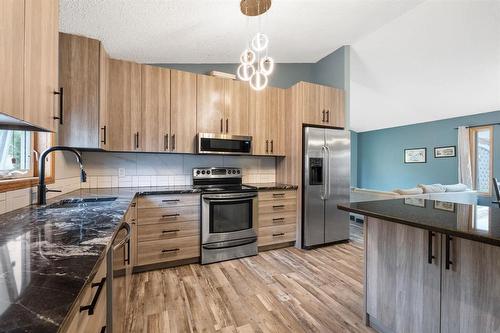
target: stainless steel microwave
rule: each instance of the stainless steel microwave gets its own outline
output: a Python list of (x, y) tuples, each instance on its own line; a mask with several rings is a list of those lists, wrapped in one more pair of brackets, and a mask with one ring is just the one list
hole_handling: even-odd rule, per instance
[(200, 154), (223, 154), (246, 155), (252, 154), (252, 136), (241, 136), (224, 134), (206, 133), (199, 133), (197, 136), (197, 152)]

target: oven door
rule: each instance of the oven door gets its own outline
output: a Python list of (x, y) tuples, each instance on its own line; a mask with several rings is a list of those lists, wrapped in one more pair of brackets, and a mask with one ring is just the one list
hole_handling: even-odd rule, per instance
[(202, 195), (202, 243), (205, 244), (219, 242), (225, 242), (233, 240), (239, 240), (247, 238), (255, 238), (257, 235), (255, 229), (255, 223), (257, 220), (257, 214), (258, 204), (256, 192), (247, 192), (245, 193), (211, 194), (206, 194)]

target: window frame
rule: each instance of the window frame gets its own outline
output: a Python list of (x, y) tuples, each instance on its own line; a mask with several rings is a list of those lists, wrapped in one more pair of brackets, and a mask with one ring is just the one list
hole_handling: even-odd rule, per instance
[(485, 196), (491, 196), (492, 192), (493, 163), (494, 157), (494, 126), (489, 125), (487, 126), (478, 126), (469, 128), (469, 136), (471, 157), (471, 161), (472, 181), (473, 189), (477, 191), (477, 184), (476, 164), (477, 158), (476, 145), (476, 141), (477, 133), (484, 130), (488, 130), (490, 134), (489, 141), (490, 152), (488, 185), (488, 192), (482, 192), (478, 191), (478, 195)]
[[(41, 152), (46, 149), (55, 144), (55, 137), (54, 133), (44, 132), (33, 132), (32, 138), (33, 148), (36, 152), (33, 155), (32, 169), (33, 167), (33, 176), (15, 178), (13, 179), (8, 179), (0, 180), (0, 193), (33, 187), (38, 185), (38, 159)], [(52, 184), (55, 180), (55, 155), (51, 154), (48, 159), (48, 163), (46, 163), (47, 171), (46, 184)]]

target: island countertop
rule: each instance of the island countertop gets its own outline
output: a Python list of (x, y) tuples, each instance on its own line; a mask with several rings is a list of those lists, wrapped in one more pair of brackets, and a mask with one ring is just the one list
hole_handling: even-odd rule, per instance
[(493, 245), (500, 246), (500, 208), (485, 206), (454, 203), (434, 200), (429, 200), (413, 198), (408, 198), (404, 199), (398, 199), (349, 203), (339, 204), (337, 208), (347, 211), (392, 222), (399, 223), (415, 227), (485, 243)]
[[(121, 223), (128, 208), (136, 195), (195, 193), (199, 191), (190, 186), (177, 187), (151, 187), (96, 189), (81, 189), (55, 198), (49, 201), (47, 206), (29, 206), (0, 215), (0, 254), (2, 258), (0, 281), (0, 332), (56, 332), (67, 314), (82, 288), (96, 274), (95, 270), (105, 257), (105, 251), (113, 235)], [(50, 204), (69, 198), (91, 198), (94, 197), (118, 197), (115, 201), (100, 202), (68, 208), (49, 208)]]

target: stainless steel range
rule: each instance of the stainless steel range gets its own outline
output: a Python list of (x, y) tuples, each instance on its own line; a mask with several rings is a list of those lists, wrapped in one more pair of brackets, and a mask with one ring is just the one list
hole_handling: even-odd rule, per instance
[(202, 189), (201, 200), (201, 262), (204, 264), (238, 258), (257, 254), (257, 238), (256, 227), (258, 203), (258, 197), (256, 188), (243, 185), (241, 169), (237, 168), (230, 168), (219, 167), (215, 168), (193, 168), (193, 186)]

